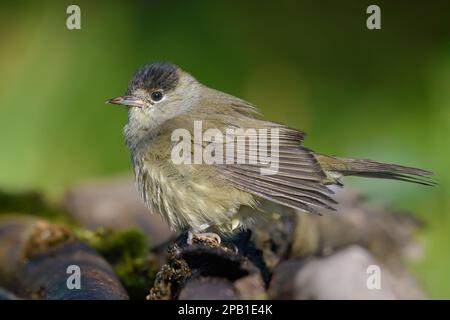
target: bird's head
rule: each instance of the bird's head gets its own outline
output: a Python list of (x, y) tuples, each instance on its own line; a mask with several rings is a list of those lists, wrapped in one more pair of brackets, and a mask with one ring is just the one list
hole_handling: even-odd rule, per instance
[(167, 120), (187, 112), (193, 104), (194, 105), (198, 98), (201, 86), (194, 78), (173, 64), (160, 62), (143, 66), (135, 73), (128, 86), (128, 89), (125, 95), (108, 100), (107, 103), (127, 106), (129, 111), (129, 124), (142, 128), (149, 128), (157, 126)]

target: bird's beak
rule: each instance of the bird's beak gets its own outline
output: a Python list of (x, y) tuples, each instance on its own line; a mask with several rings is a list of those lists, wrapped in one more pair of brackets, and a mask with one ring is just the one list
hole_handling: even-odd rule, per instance
[(145, 103), (144, 102), (144, 101), (140, 99), (133, 96), (120, 96), (106, 101), (106, 103), (113, 104), (123, 105), (128, 106), (139, 107), (143, 107)]

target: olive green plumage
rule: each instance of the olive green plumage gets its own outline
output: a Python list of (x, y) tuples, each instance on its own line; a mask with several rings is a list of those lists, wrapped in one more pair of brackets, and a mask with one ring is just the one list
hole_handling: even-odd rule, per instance
[[(335, 184), (340, 185), (342, 176), (351, 175), (402, 180), (429, 185), (434, 183), (424, 177), (431, 175), (429, 171), (367, 160), (333, 157), (317, 154), (303, 146), (304, 134), (298, 130), (260, 118), (255, 107), (243, 100), (205, 86), (177, 67), (166, 63), (156, 63), (142, 67), (135, 75), (130, 83), (126, 96), (115, 98), (108, 102), (129, 106), (128, 122), (124, 130), (127, 145), (130, 151), (136, 178), (141, 195), (147, 205), (162, 215), (173, 229), (188, 229), (194, 232), (200, 232), (209, 229), (223, 233), (233, 232), (238, 226), (247, 226), (259, 218), (263, 218), (268, 211), (292, 209), (312, 213), (333, 209), (336, 202), (332, 197), (333, 191), (327, 186)], [(262, 164), (175, 164), (170, 157), (175, 143), (170, 139), (174, 130), (184, 128), (194, 136), (194, 121), (201, 121), (203, 131), (214, 128), (224, 132), (229, 128), (277, 129), (279, 133), (279, 143), (278, 172), (270, 175), (261, 175)], [(235, 151), (247, 156), (253, 148), (259, 148), (250, 141), (245, 149)], [(200, 146), (203, 150), (209, 144), (202, 142)]]

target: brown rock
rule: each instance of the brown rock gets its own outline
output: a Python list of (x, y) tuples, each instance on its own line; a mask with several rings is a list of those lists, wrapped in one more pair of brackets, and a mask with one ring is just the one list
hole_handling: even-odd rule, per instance
[[(68, 230), (61, 226), (49, 223), (38, 219), (21, 217), (0, 220), (0, 285), (12, 291), (19, 296), (30, 299), (128, 299), (127, 294), (110, 266), (97, 252), (75, 238)], [(67, 273), (68, 267), (72, 265), (80, 268), (81, 289), (68, 289), (67, 281), (71, 274)]]
[(69, 190), (66, 194), (65, 199), (65, 206), (71, 216), (78, 221), (84, 226), (90, 229), (95, 229), (101, 227), (116, 229), (123, 229), (136, 228), (142, 231), (147, 235), (152, 246), (157, 246), (169, 240), (173, 235), (166, 224), (158, 214), (151, 213), (149, 209), (145, 207), (133, 180), (129, 178), (117, 178), (82, 184)]

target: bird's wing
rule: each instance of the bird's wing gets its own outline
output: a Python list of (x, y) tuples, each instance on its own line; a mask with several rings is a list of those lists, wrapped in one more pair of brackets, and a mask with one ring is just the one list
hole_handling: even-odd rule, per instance
[[(331, 209), (336, 202), (330, 195), (334, 193), (322, 183), (326, 176), (313, 154), (310, 150), (302, 146), (305, 133), (280, 124), (259, 119), (254, 116), (256, 109), (246, 102), (232, 96), (209, 89), (208, 88), (202, 100), (195, 109), (190, 111), (190, 117), (180, 117), (171, 121), (187, 129), (192, 132), (192, 119), (202, 119), (203, 131), (212, 128), (219, 128), (228, 140), (234, 141), (234, 137), (227, 133), (227, 129), (243, 129), (248, 138), (248, 128), (256, 129), (257, 133), (267, 130), (267, 150), (270, 156), (275, 147), (272, 142), (277, 140), (278, 156), (270, 163), (248, 163), (228, 162), (229, 156), (228, 152), (224, 152), (225, 161), (220, 164), (209, 165), (212, 175), (217, 174), (232, 183), (236, 188), (254, 195), (285, 206), (312, 213), (317, 213), (320, 208)], [(245, 146), (235, 147), (233, 160), (243, 157), (247, 159), (261, 150), (261, 139), (246, 139)], [(275, 165), (279, 169), (271, 174), (262, 174), (261, 169), (271, 170), (271, 165)], [(271, 133), (278, 133), (278, 139), (272, 140)], [(203, 141), (201, 146), (203, 150), (208, 146)]]
[[(336, 202), (330, 195), (334, 193), (321, 182), (327, 177), (311, 151), (301, 145), (304, 136), (303, 132), (270, 122), (264, 122), (268, 132), (266, 139), (261, 140), (259, 135), (255, 139), (251, 139), (252, 134), (247, 132), (246, 137), (246, 142), (244, 146), (236, 146), (234, 152), (234, 158), (230, 160), (230, 155), (226, 153), (226, 159), (233, 163), (217, 165), (223, 176), (237, 188), (273, 202), (289, 207), (312, 213), (317, 213), (319, 208), (324, 208), (332, 210)], [(264, 152), (264, 148), (260, 149), (265, 140), (268, 148), (266, 150), (269, 157), (262, 162), (259, 151)], [(255, 155), (259, 156), (257, 162), (249, 163), (250, 156), (254, 159)], [(246, 159), (245, 163), (236, 163), (239, 157)], [(278, 154), (276, 154), (276, 142), (278, 146)], [(258, 127), (262, 127), (260, 121)], [(274, 130), (278, 130), (278, 135)]]

